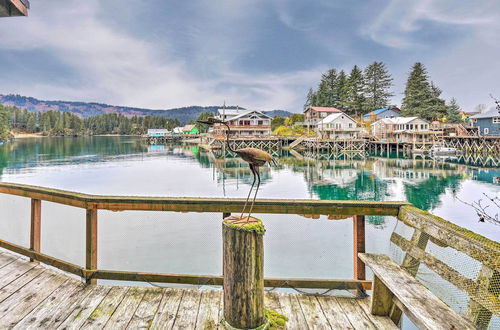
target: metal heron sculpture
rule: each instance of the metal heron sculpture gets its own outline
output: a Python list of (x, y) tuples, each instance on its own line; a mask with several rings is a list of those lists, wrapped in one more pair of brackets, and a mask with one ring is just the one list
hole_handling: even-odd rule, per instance
[(257, 179), (257, 185), (254, 197), (247, 218), (246, 216), (247, 222), (249, 221), (261, 181), (260, 176), (259, 168), (267, 163), (277, 165), (276, 160), (268, 152), (255, 148), (247, 148), (233, 149), (229, 142), (229, 135), (231, 131), (229, 125), (221, 119), (211, 117), (204, 120), (200, 120), (197, 122), (213, 126), (216, 122), (227, 126), (226, 141), (227, 148), (231, 151), (239, 155), (242, 159), (248, 163), (253, 175), (253, 181), (242, 211), (240, 218), (243, 219), (243, 214), (246, 208), (252, 191)]

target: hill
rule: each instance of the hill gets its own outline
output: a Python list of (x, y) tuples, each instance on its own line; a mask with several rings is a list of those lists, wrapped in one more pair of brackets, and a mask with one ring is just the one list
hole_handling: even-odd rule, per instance
[[(193, 106), (160, 110), (108, 105), (100, 103), (88, 102), (58, 101), (49, 101), (39, 100), (35, 98), (18, 95), (0, 95), (0, 104), (7, 106), (14, 106), (26, 109), (31, 112), (37, 111), (42, 112), (50, 110), (54, 110), (73, 113), (83, 118), (109, 113), (115, 113), (124, 115), (128, 117), (154, 115), (179, 120), (180, 124), (185, 124), (192, 120), (196, 120), (201, 113), (206, 112), (215, 112), (222, 106)], [(272, 117), (277, 115), (287, 117), (292, 113), (282, 110), (272, 110), (263, 112)]]

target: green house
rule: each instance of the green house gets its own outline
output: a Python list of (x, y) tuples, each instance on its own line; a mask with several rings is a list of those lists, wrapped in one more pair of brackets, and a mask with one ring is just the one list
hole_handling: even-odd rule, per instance
[(193, 135), (195, 134), (199, 134), (199, 129), (195, 126), (197, 125), (185, 125), (183, 128), (183, 134), (189, 134)]

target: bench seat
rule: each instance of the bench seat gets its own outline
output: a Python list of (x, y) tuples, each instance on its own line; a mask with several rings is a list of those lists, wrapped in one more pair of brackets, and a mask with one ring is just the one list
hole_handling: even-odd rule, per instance
[(402, 268), (393, 260), (388, 255), (360, 253), (359, 258), (374, 272), (374, 278), (371, 308), (371, 313), (375, 315), (387, 316), (395, 303), (420, 329), (445, 330), (477, 329), (472, 323), (458, 314)]

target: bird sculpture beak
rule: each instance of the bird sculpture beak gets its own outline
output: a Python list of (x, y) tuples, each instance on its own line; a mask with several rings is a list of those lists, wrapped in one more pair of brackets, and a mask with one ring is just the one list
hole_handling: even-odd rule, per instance
[(213, 124), (207, 121), (199, 120), (196, 122), (204, 124), (210, 125)]

